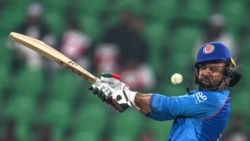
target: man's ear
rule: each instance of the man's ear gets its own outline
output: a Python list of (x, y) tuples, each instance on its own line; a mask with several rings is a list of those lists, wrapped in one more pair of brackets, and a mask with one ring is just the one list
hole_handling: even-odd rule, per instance
[(224, 81), (226, 86), (229, 86), (230, 82), (230, 78), (226, 77), (224, 77), (224, 80), (222, 81)]

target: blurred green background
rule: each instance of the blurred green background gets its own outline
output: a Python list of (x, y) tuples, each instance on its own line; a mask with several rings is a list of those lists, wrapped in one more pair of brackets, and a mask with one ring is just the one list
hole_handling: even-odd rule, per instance
[[(65, 18), (65, 14), (74, 8), (74, 16), (79, 20), (85, 31), (95, 43), (99, 42), (106, 28), (117, 24), (119, 13), (124, 9), (129, 9), (136, 13), (144, 22), (143, 36), (149, 43), (149, 48), (150, 52), (147, 64), (154, 70), (157, 80), (157, 85), (148, 91), (158, 92), (167, 95), (180, 95), (186, 92), (186, 87), (193, 88), (193, 72), (192, 68), (193, 54), (193, 50), (195, 43), (205, 32), (205, 25), (209, 17), (214, 13), (220, 13), (225, 16), (227, 25), (226, 32), (230, 33), (234, 38), (240, 53), (236, 59), (238, 63), (239, 69), (243, 76), (239, 84), (234, 88), (232, 88), (232, 116), (239, 116), (243, 121), (242, 130), (246, 133), (250, 134), (250, 113), (248, 109), (250, 106), (250, 89), (249, 85), (250, 79), (250, 75), (249, 71), (250, 67), (249, 59), (250, 55), (250, 32), (249, 27), (250, 19), (249, 15), (250, 3), (248, 0), (141, 0), (40, 0), (44, 6), (44, 12), (43, 19), (51, 27), (51, 33), (58, 37), (62, 34), (66, 23)], [(87, 89), (89, 84), (74, 74), (64, 69), (59, 72), (53, 77), (49, 78), (45, 78), (43, 69), (34, 71), (24, 67), (14, 73), (11, 69), (11, 64), (13, 56), (12, 52), (8, 47), (8, 34), (16, 28), (21, 22), (25, 20), (26, 8), (34, 0), (0, 0), (0, 115), (0, 138), (4, 137), (7, 131), (13, 131), (8, 136), (15, 136), (18, 141), (31, 141), (50, 140), (42, 137), (49, 137), (54, 141), (127, 141), (135, 141), (139, 140), (137, 136), (151, 133), (154, 137), (154, 141), (164, 141), (168, 135), (172, 122), (159, 122), (151, 120), (143, 116), (136, 112), (129, 110), (121, 114), (107, 106), (94, 96), (89, 93)], [(175, 86), (170, 83), (170, 75), (175, 72), (183, 73), (184, 81), (181, 85)], [(229, 131), (233, 125), (231, 119), (225, 132)]]

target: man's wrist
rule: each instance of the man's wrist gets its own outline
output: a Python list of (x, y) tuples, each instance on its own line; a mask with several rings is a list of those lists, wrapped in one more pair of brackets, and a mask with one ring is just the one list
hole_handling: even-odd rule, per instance
[(138, 92), (132, 91), (129, 90), (129, 100), (133, 109), (135, 109), (139, 111), (140, 109), (135, 103), (135, 97), (137, 93)]

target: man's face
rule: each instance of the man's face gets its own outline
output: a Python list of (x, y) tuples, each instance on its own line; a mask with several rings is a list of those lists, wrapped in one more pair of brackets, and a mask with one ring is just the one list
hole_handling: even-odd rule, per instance
[(220, 86), (222, 83), (220, 82), (224, 82), (223, 75), (224, 75), (225, 67), (225, 63), (220, 62), (217, 62), (213, 63), (208, 63), (200, 64), (199, 67), (198, 79), (200, 88), (207, 89), (212, 89), (220, 87)]

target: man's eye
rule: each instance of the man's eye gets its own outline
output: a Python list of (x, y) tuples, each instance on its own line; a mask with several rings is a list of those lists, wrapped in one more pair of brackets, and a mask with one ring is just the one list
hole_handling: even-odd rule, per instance
[(210, 67), (210, 70), (213, 71), (217, 70), (217, 67)]
[(201, 70), (205, 70), (207, 68), (204, 66), (200, 66), (200, 67)]
[(223, 69), (220, 67), (211, 67), (211, 70), (214, 71), (219, 71)]
[(219, 67), (213, 67), (215, 66), (210, 67), (202, 66), (199, 68), (202, 70), (208, 69), (212, 71), (216, 71), (219, 70)]

